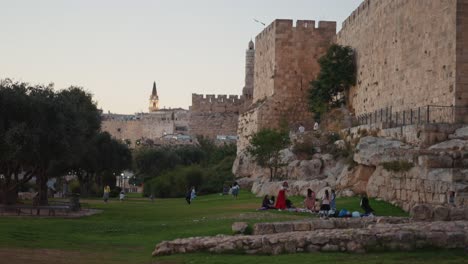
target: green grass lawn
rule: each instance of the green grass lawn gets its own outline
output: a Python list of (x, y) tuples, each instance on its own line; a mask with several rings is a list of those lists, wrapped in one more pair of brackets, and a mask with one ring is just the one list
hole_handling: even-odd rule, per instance
[[(228, 196), (212, 195), (198, 197), (191, 205), (187, 205), (184, 199), (156, 199), (154, 203), (145, 198), (132, 195), (123, 203), (113, 199), (108, 205), (97, 199), (83, 201), (95, 208), (102, 209), (103, 213), (88, 217), (73, 219), (22, 217), (0, 217), (0, 259), (9, 259), (11, 263), (195, 263), (249, 263), (254, 261), (258, 263), (333, 263), (337, 262), (356, 263), (437, 263), (465, 263), (464, 253), (460, 251), (427, 251), (412, 253), (372, 253), (360, 255), (337, 253), (300, 254), (276, 256), (216, 255), (205, 253), (180, 255), (152, 258), (151, 254), (157, 242), (184, 237), (223, 234), (231, 234), (231, 224), (236, 221), (259, 222), (288, 220), (310, 218), (309, 214), (269, 211), (254, 211), (260, 204), (261, 200), (246, 192), (241, 192), (239, 199), (235, 200)], [(403, 211), (386, 203), (371, 200), (371, 204), (380, 215), (389, 215), (406, 216)], [(359, 199), (355, 198), (337, 199), (338, 208), (344, 207), (351, 211), (359, 209)], [(302, 198), (292, 197), (294, 204), (299, 205)]]

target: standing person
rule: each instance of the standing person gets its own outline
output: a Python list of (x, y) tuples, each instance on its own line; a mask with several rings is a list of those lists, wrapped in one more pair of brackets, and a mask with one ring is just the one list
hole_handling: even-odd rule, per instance
[(283, 210), (286, 209), (286, 193), (288, 186), (288, 184), (285, 180), (282, 185), (280, 191), (279, 191), (277, 196), (275, 208), (279, 210)]
[(190, 196), (190, 201), (193, 201), (196, 197), (196, 193), (195, 188), (196, 187), (192, 186)]
[(185, 197), (186, 202), (190, 205), (191, 203), (191, 196), (192, 190), (189, 188), (188, 187)]
[(330, 204), (331, 210), (336, 211), (336, 203), (335, 201), (336, 197), (335, 190), (331, 190), (331, 195)]
[(107, 185), (104, 187), (104, 191), (103, 198), (105, 203), (107, 203), (109, 198), (110, 191), (110, 187), (111, 186)]
[(368, 198), (366, 194), (363, 194), (361, 200), (360, 204), (361, 208), (365, 211), (365, 215), (369, 215), (373, 214), (374, 211), (370, 206)]
[(124, 191), (121, 191), (119, 197), (121, 203), (124, 199), (125, 197), (125, 195)]
[(320, 211), (320, 215), (323, 216), (327, 216), (330, 209), (330, 195), (328, 189), (326, 189), (325, 192), (324, 196), (322, 197), (322, 201)]
[(309, 211), (313, 212), (315, 211), (315, 198), (316, 196), (314, 192), (309, 188), (308, 190), (307, 188), (307, 196), (304, 201), (304, 204), (307, 210), (311, 210)]
[(149, 198), (150, 198), (151, 202), (154, 202), (154, 198), (155, 198), (153, 193), (152, 193)]
[(240, 187), (237, 182), (234, 182), (232, 189), (232, 194), (235, 199), (237, 199), (239, 192)]

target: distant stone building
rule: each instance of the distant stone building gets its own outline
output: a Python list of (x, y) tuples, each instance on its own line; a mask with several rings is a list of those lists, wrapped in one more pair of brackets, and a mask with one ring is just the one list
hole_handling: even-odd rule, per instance
[(189, 124), (190, 114), (188, 110), (180, 108), (168, 109), (159, 109), (159, 99), (156, 88), (156, 84), (154, 81), (152, 91), (150, 98), (149, 113), (138, 113), (131, 115), (114, 114), (110, 113), (102, 115), (102, 120), (101, 129), (110, 133), (115, 138), (130, 143), (131, 146), (135, 146), (138, 142), (142, 144), (148, 141), (156, 143), (166, 142), (178, 143), (178, 138), (184, 138), (180, 135), (189, 135)]

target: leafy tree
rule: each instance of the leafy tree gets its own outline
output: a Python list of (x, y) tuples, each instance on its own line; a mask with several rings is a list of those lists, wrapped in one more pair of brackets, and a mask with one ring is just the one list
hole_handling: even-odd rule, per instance
[(355, 54), (352, 48), (348, 46), (341, 46), (337, 44), (331, 45), (326, 54), (319, 59), (319, 63), (321, 68), (317, 79), (311, 82), (311, 86), (309, 90), (309, 107), (310, 111), (314, 112), (318, 118), (331, 107), (339, 106), (347, 101), (345, 97), (348, 89), (356, 83), (356, 77)]
[[(98, 164), (97, 169), (104, 162), (87, 162), (85, 167), (83, 161), (85, 157), (91, 157), (93, 146), (90, 142), (95, 138), (100, 128), (100, 113), (90, 94), (77, 87), (73, 87), (59, 92), (55, 92), (52, 85), (46, 86), (33, 86), (4, 79), (0, 84), (0, 173), (3, 177), (0, 183), (0, 200), (4, 203), (12, 203), (16, 202), (18, 188), (35, 176), (39, 195), (38, 204), (47, 204), (47, 182), (49, 177), (62, 175), (74, 168), (81, 170)], [(114, 163), (120, 166), (124, 164), (121, 160)]]
[(263, 129), (258, 132), (254, 134), (250, 140), (250, 145), (247, 149), (248, 153), (254, 158), (258, 165), (270, 169), (270, 182), (277, 177), (278, 169), (285, 165), (281, 162), (280, 151), (285, 148), (290, 144), (289, 136), (286, 130), (282, 130), (278, 131), (271, 129)]

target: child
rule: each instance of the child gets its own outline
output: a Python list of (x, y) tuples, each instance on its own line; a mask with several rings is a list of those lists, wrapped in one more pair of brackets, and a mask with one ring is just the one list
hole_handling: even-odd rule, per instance
[(196, 198), (196, 193), (195, 188), (193, 185), (192, 188), (190, 195), (190, 201), (191, 201)]
[(235, 199), (237, 199), (239, 192), (240, 187), (239, 186), (237, 182), (234, 182), (234, 184), (232, 188), (232, 195), (233, 195)]
[(336, 203), (335, 201), (336, 197), (335, 190), (331, 190), (331, 194), (330, 205), (332, 211), (336, 211)]

